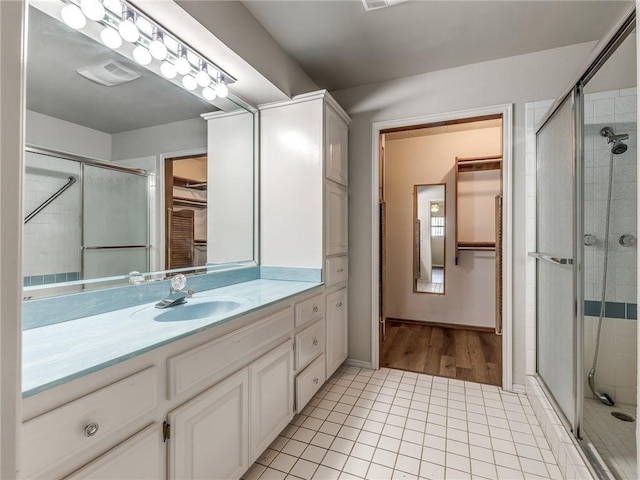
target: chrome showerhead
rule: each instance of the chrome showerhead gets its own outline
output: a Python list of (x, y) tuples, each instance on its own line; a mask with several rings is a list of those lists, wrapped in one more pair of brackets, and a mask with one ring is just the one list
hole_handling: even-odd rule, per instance
[(600, 135), (607, 138), (607, 143), (613, 143), (611, 150), (612, 154), (616, 155), (624, 153), (627, 150), (628, 146), (622, 142), (630, 137), (628, 134), (622, 134), (616, 135), (611, 127), (605, 127), (600, 130)]

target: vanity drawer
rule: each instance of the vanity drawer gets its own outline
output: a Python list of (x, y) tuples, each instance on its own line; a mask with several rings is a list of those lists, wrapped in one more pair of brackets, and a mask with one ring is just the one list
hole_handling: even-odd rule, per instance
[(325, 308), (324, 296), (322, 294), (295, 305), (295, 326), (298, 327), (314, 320), (324, 318)]
[(322, 319), (295, 335), (295, 366), (296, 370), (300, 370), (307, 366), (311, 360), (324, 351), (325, 347), (325, 320)]
[(198, 393), (258, 358), (270, 346), (286, 337), (291, 335), (294, 323), (292, 307), (282, 311), (201, 346), (168, 359), (169, 381), (169, 399), (189, 393)]
[(346, 281), (348, 278), (348, 257), (345, 255), (326, 259), (326, 263), (325, 286), (327, 287)]
[(309, 401), (325, 382), (326, 373), (325, 362), (325, 356), (323, 354), (314, 361), (302, 372), (296, 377), (296, 412), (301, 412)]
[(22, 478), (42, 478), (47, 471), (65, 464), (75, 456), (87, 449), (106, 449), (123, 440), (140, 428), (144, 416), (154, 410), (157, 404), (158, 374), (156, 367), (151, 367), (26, 422), (22, 425), (21, 458)]

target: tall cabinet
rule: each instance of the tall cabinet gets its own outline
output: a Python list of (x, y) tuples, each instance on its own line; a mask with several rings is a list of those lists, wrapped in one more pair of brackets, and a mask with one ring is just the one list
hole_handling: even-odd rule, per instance
[(326, 90), (298, 96), (289, 101), (260, 106), (260, 173), (261, 265), (317, 269), (325, 284), (324, 294), (325, 298), (326, 377), (329, 378), (348, 356), (348, 319), (347, 296), (348, 263), (348, 125), (350, 118)]

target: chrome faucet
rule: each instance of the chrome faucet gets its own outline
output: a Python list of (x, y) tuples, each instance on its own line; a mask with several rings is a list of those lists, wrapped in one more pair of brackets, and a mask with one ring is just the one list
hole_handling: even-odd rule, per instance
[(169, 295), (156, 304), (155, 308), (162, 309), (179, 305), (186, 303), (186, 299), (191, 297), (195, 291), (188, 289), (185, 293), (183, 290), (187, 282), (186, 277), (182, 274), (178, 274), (172, 278), (171, 282)]

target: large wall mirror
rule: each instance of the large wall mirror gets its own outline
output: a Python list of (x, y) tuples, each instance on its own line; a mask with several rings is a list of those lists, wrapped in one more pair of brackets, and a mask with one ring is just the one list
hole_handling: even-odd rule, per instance
[(445, 294), (445, 208), (446, 188), (445, 184), (429, 184), (427, 185), (414, 185), (414, 192), (414, 292), (421, 293)]
[[(70, 3), (52, 0), (30, 2), (27, 35), (26, 130), (23, 267), (25, 296), (31, 298), (69, 293), (127, 282), (129, 271), (155, 272), (181, 268), (194, 273), (204, 264), (255, 264), (256, 241), (255, 180), (255, 109), (232, 95), (225, 86), (234, 79), (147, 19), (132, 7), (117, 0), (105, 0), (103, 16), (95, 22), (68, 9)], [(127, 19), (137, 28), (139, 40), (132, 42), (120, 38), (127, 32), (117, 28)], [(213, 134), (210, 122), (233, 116), (222, 137)], [(233, 205), (233, 219), (226, 214), (225, 206)]]

